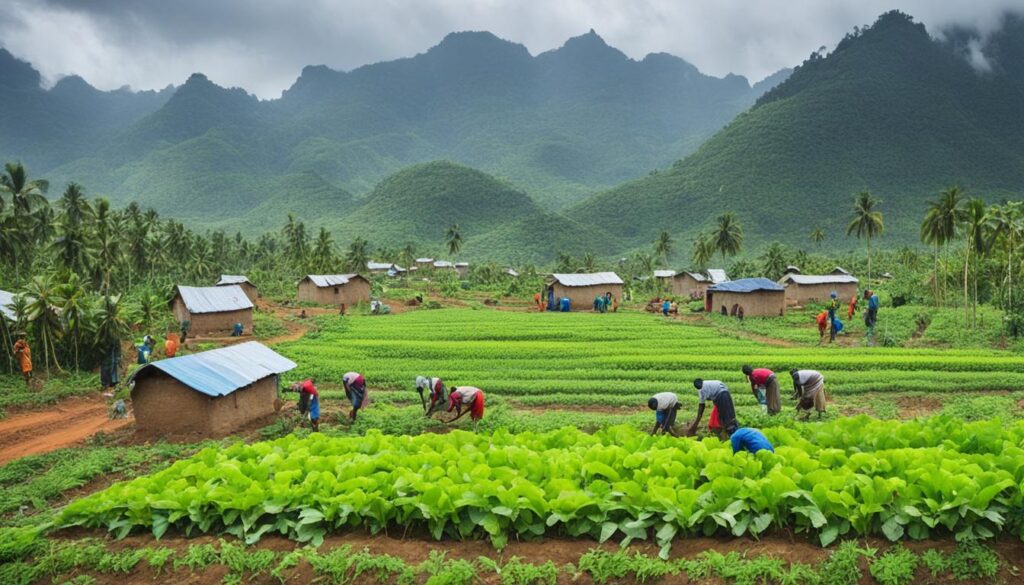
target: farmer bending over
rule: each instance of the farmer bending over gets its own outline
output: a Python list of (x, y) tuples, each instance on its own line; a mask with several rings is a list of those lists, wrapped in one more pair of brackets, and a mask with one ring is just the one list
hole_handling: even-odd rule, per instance
[(776, 375), (772, 370), (764, 368), (759, 368), (755, 369), (748, 365), (744, 365), (741, 370), (747, 378), (751, 385), (751, 390), (766, 413), (770, 415), (775, 415), (781, 412), (781, 400), (779, 387)]
[(656, 422), (650, 434), (655, 435), (659, 430), (677, 437), (678, 435), (674, 429), (676, 418), (681, 405), (676, 394), (672, 392), (662, 392), (656, 394), (649, 399), (648, 405), (651, 410), (655, 410), (656, 414)]
[(731, 435), (730, 440), (734, 454), (742, 450), (748, 451), (753, 454), (761, 450), (766, 450), (774, 453), (774, 449), (772, 445), (765, 435), (756, 429), (743, 427), (738, 429)]
[(298, 409), (303, 418), (308, 412), (313, 432), (317, 432), (319, 428), (320, 408), (318, 391), (312, 378), (296, 383), (290, 387), (290, 391), (299, 393)]
[(810, 417), (810, 412), (812, 408), (816, 409), (819, 419), (826, 410), (826, 396), (824, 388), (824, 377), (820, 372), (813, 370), (801, 370), (791, 369), (790, 373), (794, 384), (794, 399), (799, 399), (797, 406), (797, 412), (806, 411), (805, 420)]
[[(423, 406), (425, 414), (428, 417), (447, 402), (447, 391), (441, 378), (433, 378), (418, 376), (416, 380), (416, 389), (420, 396)], [(425, 391), (429, 393), (429, 405), (424, 394)]]
[(363, 407), (367, 397), (366, 384), (364, 376), (356, 372), (348, 372), (342, 376), (342, 381), (346, 396), (350, 400), (352, 407), (349, 416), (352, 421), (356, 420), (358, 410)]
[[(446, 422), (451, 423), (457, 420), (467, 413), (470, 413), (471, 419), (475, 423), (482, 419), (484, 414), (485, 397), (483, 392), (479, 388), (467, 386), (453, 388), (449, 398), (449, 405), (448, 412), (456, 411), (456, 416)], [(462, 410), (465, 405), (466, 409)]]
[(699, 378), (694, 380), (693, 385), (698, 390), (699, 402), (696, 417), (687, 432), (688, 436), (696, 434), (697, 429), (704, 412), (706, 401), (710, 400), (717, 411), (722, 431), (730, 435), (738, 428), (733, 401), (727, 387), (723, 382), (715, 380), (703, 380)]

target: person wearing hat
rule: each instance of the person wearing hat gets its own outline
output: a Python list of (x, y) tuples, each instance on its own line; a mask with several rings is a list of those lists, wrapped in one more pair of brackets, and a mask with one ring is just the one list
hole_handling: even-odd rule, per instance
[(770, 415), (775, 415), (781, 413), (781, 397), (777, 377), (772, 370), (764, 368), (755, 369), (748, 365), (744, 365), (741, 370), (750, 383), (752, 392), (766, 413)]
[(696, 416), (686, 434), (691, 435), (696, 434), (697, 429), (704, 412), (707, 401), (711, 401), (718, 412), (718, 416), (721, 427), (721, 431), (730, 435), (739, 427), (736, 417), (734, 404), (727, 386), (723, 382), (716, 380), (703, 380), (697, 377), (692, 384), (698, 391), (699, 402)]
[[(425, 416), (429, 417), (437, 409), (443, 406), (447, 401), (447, 391), (441, 378), (433, 378), (418, 376), (416, 379), (416, 389), (420, 396), (423, 405)], [(426, 391), (429, 396), (429, 405), (424, 394)]]
[(343, 385), (346, 396), (350, 401), (352, 406), (349, 417), (352, 421), (356, 420), (358, 410), (366, 404), (367, 398), (366, 382), (364, 376), (356, 372), (349, 372), (343, 375), (342, 380)]
[(288, 389), (299, 394), (298, 410), (303, 417), (308, 413), (313, 431), (318, 433), (319, 429), (320, 408), (319, 399), (319, 394), (312, 377), (294, 384)]
[(33, 369), (31, 353), (31, 349), (24, 332), (19, 332), (17, 340), (12, 347), (14, 356), (18, 363), (26, 385), (30, 387)]
[(650, 434), (653, 435), (660, 431), (678, 437), (678, 435), (674, 429), (676, 418), (681, 405), (676, 394), (672, 392), (662, 392), (656, 394), (649, 399), (648, 404), (649, 408), (655, 411), (656, 419), (654, 426)]
[(827, 398), (824, 387), (824, 376), (816, 370), (803, 370), (791, 369), (790, 373), (794, 384), (794, 399), (798, 399), (797, 412), (806, 411), (805, 420), (810, 417), (810, 412), (812, 408), (817, 411), (819, 419), (826, 410), (826, 404)]
[[(482, 419), (484, 414), (485, 399), (484, 394), (479, 388), (468, 386), (454, 388), (449, 396), (449, 407), (447, 412), (456, 411), (456, 416), (445, 422), (450, 423), (454, 422), (460, 418), (466, 413), (470, 413), (472, 422), (476, 423)], [(462, 410), (465, 405), (466, 409)]]

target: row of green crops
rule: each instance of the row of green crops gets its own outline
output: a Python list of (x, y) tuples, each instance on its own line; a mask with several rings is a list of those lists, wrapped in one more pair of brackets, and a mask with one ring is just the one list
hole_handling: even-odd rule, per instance
[(922, 391), (927, 392), (1010, 390), (1024, 387), (1024, 355), (992, 350), (954, 350), (832, 347), (778, 347), (723, 335), (713, 328), (676, 321), (666, 321), (647, 314), (531, 313), (491, 311), (444, 310), (412, 312), (385, 318), (324, 319), (322, 330), (296, 342), (284, 344), (278, 348), (301, 366), (293, 375), (312, 375), (326, 381), (337, 381), (344, 372), (354, 370), (365, 374), (371, 387), (411, 389), (416, 375), (442, 376), (450, 385), (470, 384), (505, 395), (571, 395), (587, 397), (611, 394), (640, 394), (664, 391), (688, 392), (695, 377), (724, 380), (737, 394), (747, 385), (739, 369), (744, 363), (772, 368), (779, 373), (783, 390), (792, 386), (786, 373), (792, 367), (817, 369), (825, 373), (827, 389), (838, 393)]
[(795, 428), (766, 429), (778, 453), (733, 454), (727, 442), (649, 436), (629, 427), (611, 427), (592, 435), (568, 427), (555, 432), (474, 434), (460, 431), (445, 435), (395, 436), (372, 432), (363, 437), (290, 436), (271, 442), (207, 449), (160, 472), (119, 484), (68, 505), (58, 516), (57, 526), (103, 527), (122, 537), (135, 528), (151, 530), (157, 538), (173, 527), (186, 533), (229, 533), (253, 542), (268, 533), (279, 533), (302, 542), (318, 543), (329, 530), (364, 528), (376, 533), (391, 525), (427, 528), (435, 537), (472, 538), (487, 535), (499, 549), (512, 534), (524, 538), (552, 533), (606, 540), (620, 535), (627, 540), (654, 537), (666, 552), (675, 536), (697, 534), (757, 535), (775, 526), (816, 534), (824, 545), (845, 535), (881, 534), (893, 540), (953, 533), (959, 541), (1007, 533), (1024, 536), (1024, 421), (1006, 425), (999, 420), (970, 423), (943, 417), (903, 423), (858, 417)]

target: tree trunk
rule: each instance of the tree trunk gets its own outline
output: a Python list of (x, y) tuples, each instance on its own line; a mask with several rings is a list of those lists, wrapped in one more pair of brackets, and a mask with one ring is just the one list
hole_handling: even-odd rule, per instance
[(969, 324), (970, 320), (969, 300), (968, 277), (969, 265), (971, 242), (969, 238), (968, 238), (965, 249), (964, 273), (963, 276), (964, 301), (965, 315), (965, 324)]

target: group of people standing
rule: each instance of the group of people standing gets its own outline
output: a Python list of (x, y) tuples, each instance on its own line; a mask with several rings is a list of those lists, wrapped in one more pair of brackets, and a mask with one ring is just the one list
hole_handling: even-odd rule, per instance
[[(745, 450), (753, 453), (763, 449), (774, 451), (772, 445), (758, 429), (741, 427), (737, 419), (734, 403), (727, 385), (720, 380), (705, 380), (698, 378), (692, 382), (698, 394), (698, 407), (695, 417), (684, 432), (689, 436), (695, 435), (702, 419), (708, 402), (713, 404), (707, 428), (723, 439), (730, 438), (734, 452)], [(794, 387), (794, 399), (798, 400), (796, 408), (798, 413), (805, 413), (804, 419), (809, 418), (812, 410), (817, 411), (819, 418), (826, 410), (826, 396), (824, 386), (824, 377), (819, 371), (791, 369), (790, 373)], [(780, 388), (776, 374), (768, 368), (755, 368), (744, 364), (742, 371), (750, 385), (753, 394), (765, 413), (775, 416), (781, 412)], [(661, 432), (677, 436), (675, 422), (682, 403), (674, 392), (661, 392), (651, 397), (648, 402), (649, 408), (655, 411), (656, 419), (650, 434)]]
[[(826, 331), (829, 332), (829, 343), (835, 342), (838, 333), (842, 332), (844, 326), (837, 316), (841, 305), (837, 292), (832, 291), (825, 309), (816, 318), (820, 339), (819, 344), (824, 342)], [(864, 318), (867, 331), (867, 344), (872, 347), (875, 343), (875, 334), (874, 330), (877, 320), (879, 305), (878, 295), (870, 289), (866, 289), (863, 294), (863, 299), (868, 303)], [(847, 316), (849, 322), (854, 316), (859, 299), (858, 295), (854, 294), (848, 303)]]
[(610, 310), (613, 312), (617, 312), (618, 306), (618, 299), (614, 297), (610, 291), (602, 295), (597, 295), (594, 300), (593, 307), (595, 312), (605, 313)]

